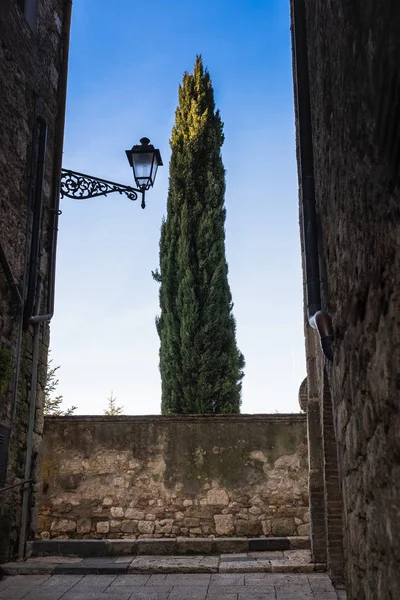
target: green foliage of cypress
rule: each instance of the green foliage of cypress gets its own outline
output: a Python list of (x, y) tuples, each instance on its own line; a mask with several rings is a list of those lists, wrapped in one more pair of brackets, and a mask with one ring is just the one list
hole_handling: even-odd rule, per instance
[(225, 256), (225, 172), (221, 156), (221, 147), (224, 141), (223, 126), (219, 112), (215, 107), (213, 90), (209, 74), (203, 67), (201, 56), (197, 57), (193, 74), (185, 73), (179, 91), (179, 101), (170, 143), (172, 150), (166, 220), (162, 222), (160, 242), (160, 270), (153, 273), (153, 277), (160, 283), (160, 302), (161, 314), (156, 323), (161, 342), (160, 349), (160, 368), (162, 380), (162, 414), (238, 413), (240, 409), (244, 359), (237, 346), (235, 320), (231, 310), (233, 306), (228, 280), (228, 269)]

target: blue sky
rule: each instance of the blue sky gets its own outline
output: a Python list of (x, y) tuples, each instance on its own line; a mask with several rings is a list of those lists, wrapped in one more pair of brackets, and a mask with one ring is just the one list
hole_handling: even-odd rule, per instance
[(63, 198), (60, 222), (55, 315), (50, 329), (53, 362), (60, 366), (58, 392), (64, 395), (66, 405), (78, 405), (78, 414), (102, 414), (112, 389), (125, 414), (156, 414), (160, 412), (159, 342), (153, 321), (158, 312), (158, 286), (151, 278), (151, 270), (158, 266), (158, 245), (161, 220), (166, 211), (170, 134), (174, 119), (178, 86), (185, 70), (191, 71), (198, 53), (209, 70), (224, 124), (225, 140), (223, 158), (226, 169), (226, 251), (236, 319), (238, 344), (246, 359), (242, 412), (298, 412), (297, 390), (305, 374), (300, 247), (299, 243), (289, 17), (289, 2), (266, 0), (154, 0), (149, 4), (123, 0), (114, 3), (111, 11), (105, 2), (82, 0), (74, 3), (72, 24), (64, 167), (131, 185), (134, 181), (124, 151), (146, 135), (160, 150), (165, 166), (159, 169), (155, 187), (147, 194), (147, 209), (118, 195), (81, 202)]

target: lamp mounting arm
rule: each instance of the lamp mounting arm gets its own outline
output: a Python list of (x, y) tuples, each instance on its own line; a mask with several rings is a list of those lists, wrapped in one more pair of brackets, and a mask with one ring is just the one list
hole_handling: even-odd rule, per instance
[(145, 191), (114, 182), (98, 178), (85, 174), (65, 169), (61, 169), (60, 192), (62, 198), (65, 196), (74, 199), (82, 200), (100, 196), (106, 196), (112, 193), (117, 192), (121, 194), (125, 194), (127, 198), (133, 201), (137, 200), (140, 194), (142, 197), (141, 207), (145, 209)]

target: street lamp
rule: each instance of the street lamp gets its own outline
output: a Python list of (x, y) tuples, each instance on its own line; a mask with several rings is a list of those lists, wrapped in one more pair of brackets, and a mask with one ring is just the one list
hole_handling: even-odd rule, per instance
[(135, 188), (66, 169), (62, 169), (61, 173), (60, 188), (61, 197), (66, 196), (75, 199), (86, 199), (101, 196), (105, 196), (111, 193), (116, 192), (126, 195), (128, 199), (135, 201), (140, 193), (142, 197), (141, 207), (145, 209), (145, 191), (153, 187), (158, 167), (163, 165), (159, 149), (154, 148), (149, 139), (144, 137), (140, 141), (140, 145), (134, 145), (131, 150), (126, 151), (127, 158), (133, 170), (134, 179), (138, 188)]
[(158, 167), (163, 165), (160, 153), (160, 151), (153, 146), (148, 138), (145, 137), (140, 139), (140, 145), (134, 145), (131, 150), (127, 150), (126, 153), (128, 160), (132, 168), (135, 181), (138, 186), (143, 192), (153, 186), (155, 179)]

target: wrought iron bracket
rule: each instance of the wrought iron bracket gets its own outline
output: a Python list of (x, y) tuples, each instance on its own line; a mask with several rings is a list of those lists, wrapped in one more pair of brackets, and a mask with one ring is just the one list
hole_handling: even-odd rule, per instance
[(98, 178), (85, 174), (65, 169), (61, 169), (60, 192), (62, 198), (65, 196), (74, 199), (82, 200), (102, 196), (106, 196), (112, 193), (117, 192), (121, 194), (125, 194), (127, 198), (133, 201), (137, 200), (140, 194), (142, 197), (141, 207), (145, 209), (145, 191), (110, 181)]

